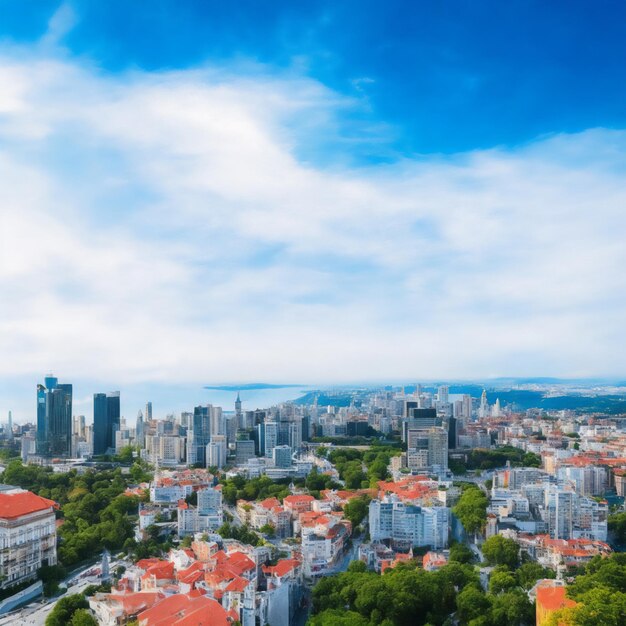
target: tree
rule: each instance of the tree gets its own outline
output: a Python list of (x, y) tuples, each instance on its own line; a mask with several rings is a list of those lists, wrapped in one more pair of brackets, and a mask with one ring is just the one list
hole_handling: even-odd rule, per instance
[(462, 590), (457, 597), (457, 614), (463, 623), (468, 623), (484, 614), (490, 609), (490, 605), (489, 601), (483, 592), (479, 590), (476, 586), (471, 585)]
[(268, 523), (260, 527), (260, 532), (266, 535), (271, 538), (275, 536), (275, 527), (271, 524)]
[(346, 504), (343, 510), (345, 516), (351, 523), (354, 530), (363, 520), (367, 515), (369, 511), (369, 505), (371, 498), (366, 495), (361, 496), (350, 499)]
[(555, 578), (555, 573), (552, 569), (545, 568), (535, 562), (528, 562), (521, 565), (515, 572), (518, 585), (525, 590), (530, 590), (538, 580), (548, 578)]
[(70, 626), (98, 626), (98, 623), (91, 613), (86, 609), (78, 609), (73, 615), (70, 622), (69, 621)]
[(509, 591), (517, 587), (517, 579), (511, 571), (505, 569), (503, 570), (496, 570), (492, 572), (489, 582), (489, 589), (490, 593), (496, 595), (503, 592)]
[(609, 530), (613, 535), (614, 539), (618, 544), (623, 545), (626, 543), (626, 512), (620, 512), (608, 517), (608, 526)]
[(456, 562), (464, 564), (471, 564), (476, 560), (476, 556), (472, 550), (466, 545), (462, 543), (457, 543), (452, 544), (450, 548), (450, 553), (449, 560), (452, 562)]
[(453, 508), (453, 512), (462, 524), (466, 531), (471, 534), (481, 531), (484, 527), (486, 523), (486, 510), (488, 503), (486, 495), (477, 487), (473, 485), (469, 485), (465, 487), (457, 505)]
[(530, 602), (526, 593), (518, 589), (514, 589), (507, 592), (491, 597), (490, 622), (491, 626), (520, 626), (535, 624), (535, 612), (533, 606)]
[(516, 542), (512, 539), (506, 538), (501, 535), (494, 535), (485, 541), (482, 547), (482, 552), (485, 558), (490, 565), (504, 565), (511, 569), (517, 568), (520, 560), (519, 555), (519, 548)]
[(75, 612), (79, 610), (88, 608), (88, 604), (85, 598), (82, 594), (74, 594), (62, 597), (56, 604), (46, 619), (45, 626), (67, 626)]

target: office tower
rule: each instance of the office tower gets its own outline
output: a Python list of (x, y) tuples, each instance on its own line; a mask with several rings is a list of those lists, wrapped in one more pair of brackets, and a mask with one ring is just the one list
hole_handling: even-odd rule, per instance
[(246, 464), (248, 460), (255, 457), (255, 442), (252, 440), (237, 440), (235, 444), (235, 463), (237, 466)]
[(145, 421), (148, 422), (152, 421), (153, 417), (152, 407), (152, 403), (153, 402), (149, 401), (146, 403), (145, 414)]
[(120, 429), (120, 391), (105, 393), (98, 393), (94, 394), (94, 418), (93, 441), (93, 455), (99, 455), (106, 454), (109, 449), (115, 449), (115, 433)]
[(462, 399), (463, 405), (463, 417), (467, 419), (471, 419), (472, 415), (472, 397), (468, 394), (464, 394)]
[(309, 441), (311, 434), (310, 428), (311, 426), (311, 419), (309, 415), (302, 416), (301, 423), (302, 441), (307, 442)]
[(10, 442), (13, 440), (13, 428), (12, 417), (12, 413), (9, 409), (8, 415), (7, 432), (7, 436)]
[(289, 468), (292, 464), (292, 450), (290, 446), (284, 445), (277, 445), (272, 450), (272, 458), (276, 467), (281, 468)]
[(69, 457), (71, 453), (72, 417), (72, 384), (59, 384), (58, 379), (52, 376), (47, 376), (43, 385), (38, 383), (37, 390), (37, 454), (41, 456), (64, 457)]
[(143, 449), (145, 443), (144, 424), (142, 411), (141, 413), (141, 409), (138, 413), (136, 421), (135, 434), (136, 445)]
[(206, 447), (211, 438), (210, 423), (210, 405), (207, 406), (199, 406), (195, 407), (190, 430), (188, 434), (188, 449), (187, 460), (188, 464), (200, 464), (206, 468)]
[(448, 442), (448, 449), (455, 449), (457, 446), (457, 425), (458, 423), (456, 417), (451, 417), (447, 419)]
[(192, 421), (193, 414), (189, 412), (181, 412), (180, 423), (181, 427), (185, 429), (189, 428)]
[(236, 439), (238, 423), (239, 423), (239, 418), (235, 415), (232, 414), (225, 417), (225, 433), (228, 446), (229, 445), (234, 444)]
[(413, 406), (415, 403), (408, 401), (405, 409), (409, 417), (402, 420), (402, 441), (407, 442), (407, 431), (410, 429), (422, 429), (426, 430), (436, 426), (441, 426), (442, 421), (437, 415), (436, 409), (430, 408), (426, 409)]
[(299, 419), (298, 421), (289, 422), (289, 433), (288, 444), (293, 450), (297, 450), (302, 447), (302, 442), (303, 438), (302, 433), (302, 423)]
[(237, 428), (241, 429), (245, 429), (245, 427), (242, 410), (242, 404), (239, 393), (238, 391), (237, 397), (235, 403), (235, 413), (237, 425)]
[(492, 416), (495, 417), (500, 417), (501, 415), (501, 410), (500, 401), (498, 397), (492, 409)]
[(213, 435), (206, 448), (206, 467), (216, 467), (220, 469), (226, 464), (227, 454), (227, 444), (225, 435)]
[(278, 424), (275, 422), (264, 422), (264, 456), (268, 458), (272, 458), (272, 452), (274, 448), (278, 445)]
[(479, 418), (489, 417), (489, 407), (488, 403), (486, 390), (483, 390), (481, 397), (479, 411)]
[(224, 415), (221, 407), (215, 407), (209, 404), (210, 414), (210, 431), (211, 437), (215, 435), (226, 435), (226, 427)]
[(449, 390), (448, 386), (440, 386), (438, 389), (438, 402), (441, 404), (448, 404), (449, 400)]
[(436, 466), (445, 470), (448, 466), (448, 434), (444, 428), (431, 428), (428, 433), (428, 463), (431, 467)]

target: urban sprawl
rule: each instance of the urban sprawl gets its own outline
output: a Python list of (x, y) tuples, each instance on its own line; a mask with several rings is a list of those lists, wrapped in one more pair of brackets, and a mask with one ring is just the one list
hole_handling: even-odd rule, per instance
[(132, 420), (121, 415), (121, 392), (93, 394), (93, 422), (73, 413), (73, 386), (48, 375), (37, 387), (32, 423), (13, 423), (10, 412), (0, 434), (0, 624), (186, 626), (357, 626), (425, 624), (487, 626), (529, 625), (626, 624), (626, 560), (620, 550), (626, 542), (626, 416), (578, 409), (523, 408), (498, 400), (497, 391), (456, 394), (454, 385), (369, 388), (311, 393), (298, 401), (267, 407), (247, 407), (236, 392), (231, 407), (203, 405), (179, 414), (162, 415), (149, 401)]

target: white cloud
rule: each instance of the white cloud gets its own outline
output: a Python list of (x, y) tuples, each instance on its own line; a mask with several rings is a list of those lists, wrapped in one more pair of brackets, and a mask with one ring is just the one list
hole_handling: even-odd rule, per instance
[(626, 132), (598, 129), (577, 135), (542, 138), (527, 146), (361, 168), (313, 165), (298, 158), (302, 143), (333, 132), (350, 103), (305, 77), (236, 74), (212, 69), (153, 74), (137, 72), (112, 77), (68, 60), (30, 56), (21, 61), (13, 50), (0, 55), (0, 352), (0, 375), (38, 376), (51, 368), (69, 378), (87, 373), (116, 385), (141, 380), (199, 381), (240, 380), (332, 381), (402, 377), (477, 377), (498, 374), (620, 374), (626, 365), (620, 341), (624, 316), (626, 197), (623, 172)]

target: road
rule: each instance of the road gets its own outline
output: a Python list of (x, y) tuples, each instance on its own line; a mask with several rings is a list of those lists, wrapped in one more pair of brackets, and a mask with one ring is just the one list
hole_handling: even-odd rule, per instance
[[(83, 592), (90, 585), (97, 585), (101, 583), (100, 576), (86, 576), (87, 573), (100, 563), (100, 557), (99, 559), (77, 571), (72, 572), (63, 582), (68, 585), (67, 590), (61, 595), (47, 599), (41, 599), (24, 606), (17, 610), (6, 614), (0, 617), (0, 626), (14, 626), (18, 624), (26, 626), (44, 626), (47, 617), (55, 605), (62, 597)], [(127, 565), (121, 561), (117, 561), (110, 564), (110, 571), (114, 571), (119, 565)]]

